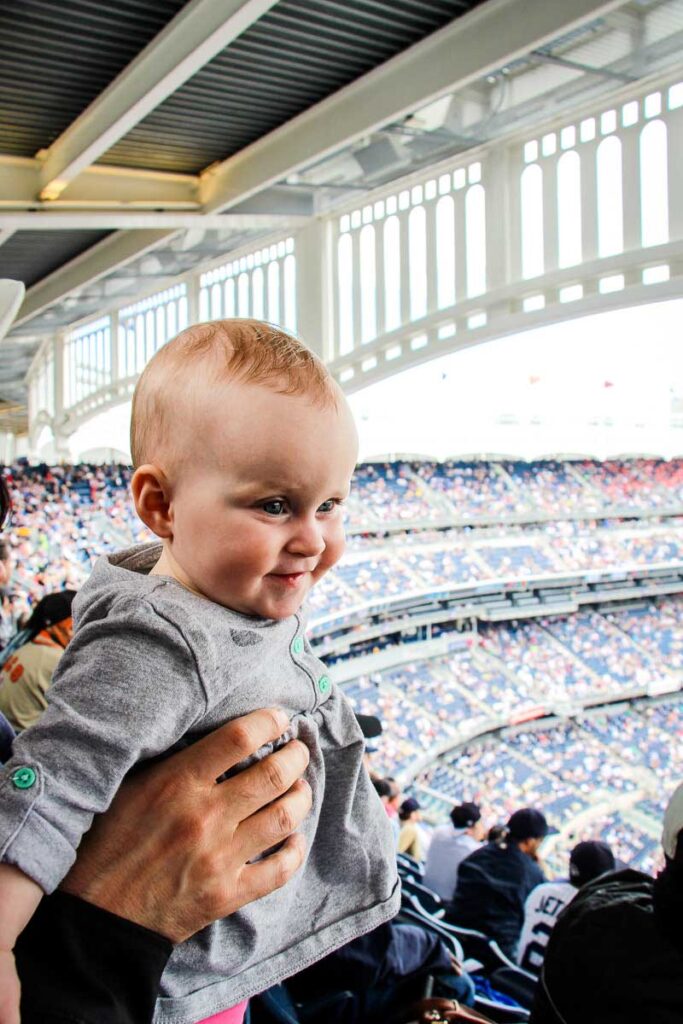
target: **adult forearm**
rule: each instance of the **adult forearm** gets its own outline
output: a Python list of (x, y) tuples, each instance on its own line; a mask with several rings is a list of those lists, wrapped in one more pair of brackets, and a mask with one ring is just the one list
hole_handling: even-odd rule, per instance
[(130, 921), (119, 917), (69, 894), (58, 891), (44, 899), (16, 944), (16, 960), (22, 987), (21, 1024), (148, 1024), (152, 1019), (161, 976), (174, 945), (162, 936)]

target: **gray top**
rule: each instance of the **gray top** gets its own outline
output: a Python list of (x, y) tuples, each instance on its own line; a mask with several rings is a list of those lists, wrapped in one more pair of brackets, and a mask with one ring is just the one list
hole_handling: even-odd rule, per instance
[(466, 829), (457, 829), (449, 822), (436, 828), (432, 834), (424, 868), (423, 883), (434, 892), (446, 903), (452, 900), (456, 885), (459, 863), (483, 845), (467, 833)]
[[(16, 865), (49, 892), (59, 884), (75, 858), (75, 849), (94, 816), (108, 806), (126, 773), (138, 762), (193, 741), (227, 721), (264, 706), (280, 706), (293, 718), (287, 737), (297, 737), (310, 748), (310, 762), (305, 776), (313, 791), (313, 809), (301, 829), (307, 841), (307, 863), (286, 886), (209, 927), (175, 949), (163, 978), (154, 1024), (189, 1024), (233, 1005), (292, 974), (397, 914), (400, 897), (391, 827), (362, 763), (363, 738), (351, 709), (305, 641), (301, 615), (278, 621), (243, 616), (190, 592), (168, 577), (147, 575), (160, 554), (160, 545), (141, 545), (99, 560), (75, 602), (75, 636), (60, 662), (44, 717), (16, 741), (12, 760), (0, 771), (0, 854), (3, 860)], [(273, 749), (270, 744), (257, 753), (260, 758)]]

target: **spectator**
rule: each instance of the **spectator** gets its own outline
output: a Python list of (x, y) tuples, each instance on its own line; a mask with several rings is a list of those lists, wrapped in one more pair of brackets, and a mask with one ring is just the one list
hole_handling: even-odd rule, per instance
[(13, 565), (11, 551), (8, 543), (4, 540), (0, 540), (0, 650), (6, 645), (12, 634), (12, 620), (5, 606), (9, 600), (7, 592), (12, 574)]
[(384, 1024), (422, 995), (427, 976), (434, 978), (435, 995), (456, 999), (468, 1006), (474, 1005), (475, 985), (435, 933), (416, 925), (392, 920), (335, 951), (319, 962), (288, 981), (288, 987), (303, 1000), (328, 995), (332, 992), (352, 991), (358, 1004), (353, 1020), (367, 1024)]
[(497, 843), (489, 843), (465, 858), (459, 866), (457, 884), (448, 917), (455, 924), (481, 931), (497, 941), (502, 950), (514, 959), (524, 919), (524, 903), (530, 892), (546, 880), (538, 861), (538, 854), (543, 839), (554, 830), (550, 828), (543, 814), (533, 808), (523, 808), (513, 813), (509, 819), (505, 838)]
[(466, 802), (453, 807), (450, 813), (450, 822), (437, 827), (432, 834), (431, 843), (427, 854), (423, 880), (425, 885), (439, 895), (445, 903), (452, 899), (456, 886), (458, 866), (468, 855), (480, 848), (485, 831), (479, 806), (474, 803)]
[(407, 854), (418, 861), (422, 861), (422, 847), (418, 825), (421, 815), (419, 802), (412, 797), (404, 800), (400, 807), (398, 814), (401, 823), (398, 842), (398, 852)]
[(662, 842), (666, 866), (656, 879), (631, 869), (616, 872), (587, 884), (559, 919), (549, 941), (531, 1019), (532, 1024), (621, 1024), (632, 1021), (646, 1021), (650, 1024), (679, 1024), (683, 1017), (683, 936), (681, 925), (683, 902), (683, 783), (675, 791), (665, 812)]
[(525, 916), (518, 951), (518, 963), (526, 970), (537, 975), (541, 968), (547, 943), (558, 916), (577, 894), (578, 890), (590, 881), (615, 869), (615, 858), (607, 844), (599, 841), (584, 841), (576, 845), (571, 852), (569, 862), (569, 881), (559, 880), (543, 883), (532, 890), (525, 903)]
[(486, 839), (488, 844), (498, 844), (504, 841), (507, 830), (505, 825), (497, 823), (490, 827)]
[(75, 590), (65, 590), (45, 597), (39, 602), (26, 626), (30, 639), (20, 647), (13, 651), (2, 667), (0, 674), (0, 710), (17, 732), (27, 728), (38, 719), (47, 706), (46, 694), (58, 663), (73, 634), (71, 611)]
[(371, 776), (372, 783), (380, 799), (391, 825), (394, 837), (394, 841), (397, 848), (398, 846), (400, 827), (397, 815), (391, 806), (392, 796), (392, 787), (390, 782), (386, 779)]

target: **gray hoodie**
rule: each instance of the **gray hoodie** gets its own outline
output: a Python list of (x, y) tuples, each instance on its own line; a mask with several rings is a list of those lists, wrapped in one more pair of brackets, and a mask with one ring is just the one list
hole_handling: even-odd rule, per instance
[(187, 744), (227, 721), (264, 706), (281, 706), (292, 718), (289, 734), (307, 744), (311, 755), (306, 777), (313, 791), (313, 810), (302, 827), (308, 851), (305, 865), (286, 886), (209, 927), (175, 949), (162, 980), (154, 1024), (189, 1024), (229, 1007), (292, 974), (397, 914), (400, 896), (390, 824), (362, 765), (363, 739), (353, 713), (304, 638), (301, 615), (278, 621), (247, 617), (191, 593), (170, 578), (147, 575), (160, 554), (159, 545), (143, 545), (100, 560), (75, 602), (75, 636), (60, 662), (44, 717), (16, 741), (12, 759), (0, 772), (0, 854), (3, 860), (16, 865), (50, 893), (60, 882), (75, 858), (75, 849), (94, 816), (108, 806), (127, 772), (138, 762)]

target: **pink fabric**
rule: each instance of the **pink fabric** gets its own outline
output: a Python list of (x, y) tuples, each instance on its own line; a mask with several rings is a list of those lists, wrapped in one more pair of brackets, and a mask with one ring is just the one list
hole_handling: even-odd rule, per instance
[(242, 1024), (247, 1006), (248, 1002), (246, 1000), (233, 1007), (200, 1021), (196, 1024)]

